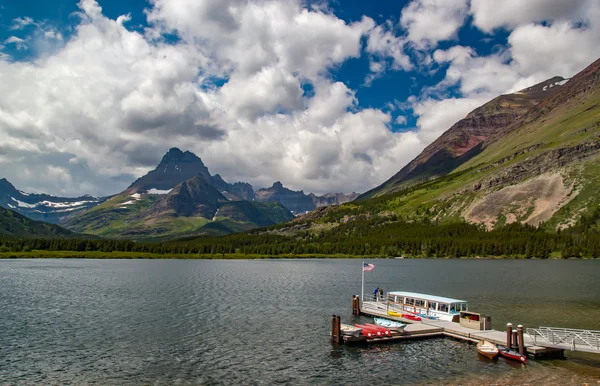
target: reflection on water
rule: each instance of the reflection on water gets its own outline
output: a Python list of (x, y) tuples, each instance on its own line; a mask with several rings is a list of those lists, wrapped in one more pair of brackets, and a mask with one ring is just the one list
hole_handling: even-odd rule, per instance
[[(441, 338), (365, 347), (333, 346), (329, 343), (330, 314), (340, 314), (349, 323), (369, 321), (351, 316), (351, 295), (360, 292), (360, 260), (188, 261), (0, 260), (0, 380), (4, 383), (68, 383), (145, 384), (149, 383), (252, 384), (294, 383), (307, 384), (557, 384), (597, 384), (600, 379), (600, 358), (591, 354), (568, 354), (569, 360), (532, 361), (526, 366), (501, 359), (493, 362), (480, 358), (472, 344)], [(543, 261), (375, 260), (376, 269), (366, 274), (368, 289), (379, 285), (386, 290), (410, 290), (468, 299), (472, 309), (491, 314), (494, 326), (499, 329), (508, 321), (533, 326), (543, 325), (599, 329), (600, 311), (600, 261)]]

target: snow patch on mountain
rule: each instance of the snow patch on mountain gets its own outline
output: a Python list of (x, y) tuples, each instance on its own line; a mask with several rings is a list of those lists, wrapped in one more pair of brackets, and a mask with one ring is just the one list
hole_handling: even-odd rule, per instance
[(165, 190), (161, 190), (153, 188), (149, 190), (148, 189), (147, 194), (162, 195), (168, 194), (170, 193), (172, 189)]
[(26, 208), (34, 208), (39, 204), (28, 204), (30, 203), (23, 202), (14, 198), (11, 199), (16, 202), (19, 207)]

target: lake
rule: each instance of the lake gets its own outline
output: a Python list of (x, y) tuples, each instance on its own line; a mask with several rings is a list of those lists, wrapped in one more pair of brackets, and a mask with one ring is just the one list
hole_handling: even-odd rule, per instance
[[(600, 383), (600, 355), (568, 353), (568, 360), (532, 361), (526, 366), (501, 360), (491, 362), (478, 357), (474, 344), (443, 338), (362, 347), (332, 346), (329, 339), (331, 314), (341, 314), (343, 322), (359, 321), (351, 316), (351, 296), (361, 291), (361, 260), (321, 260), (0, 260), (0, 384), (82, 384), (87, 383), (124, 385), (131, 384), (429, 384)], [(547, 326), (600, 329), (600, 261), (550, 260), (368, 260), (377, 267), (365, 275), (367, 292), (380, 285), (385, 291), (408, 290), (469, 300), (471, 309), (492, 315), (493, 328), (502, 330), (507, 322), (533, 327)]]

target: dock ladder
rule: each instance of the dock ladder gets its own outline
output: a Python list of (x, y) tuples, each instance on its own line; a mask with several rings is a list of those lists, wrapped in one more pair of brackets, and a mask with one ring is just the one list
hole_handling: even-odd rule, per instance
[(573, 351), (579, 351), (596, 353), (600, 353), (600, 331), (549, 327), (541, 327), (537, 328), (527, 328), (526, 332), (531, 338), (536, 346), (550, 347), (566, 349)]

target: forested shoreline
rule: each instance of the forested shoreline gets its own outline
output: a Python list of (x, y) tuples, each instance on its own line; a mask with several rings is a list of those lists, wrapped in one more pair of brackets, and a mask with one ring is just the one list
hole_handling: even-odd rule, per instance
[(427, 221), (418, 223), (401, 221), (393, 217), (358, 218), (338, 225), (331, 229), (317, 232), (301, 231), (293, 235), (278, 234), (278, 228), (256, 230), (244, 233), (218, 237), (201, 237), (155, 243), (97, 239), (93, 240), (77, 239), (24, 239), (0, 238), (0, 253), (18, 253), (20, 258), (33, 251), (58, 251), (115, 253), (120, 252), (159, 255), (182, 255), (186, 258), (220, 256), (252, 257), (271, 256), (292, 257), (296, 256), (397, 257), (455, 258), (464, 257), (551, 258), (600, 258), (600, 233), (597, 225), (600, 218), (600, 210), (595, 210), (591, 215), (582, 217), (574, 226), (562, 231), (550, 232), (531, 226), (519, 224), (510, 224), (496, 230), (488, 231), (479, 226), (467, 223), (437, 224)]

